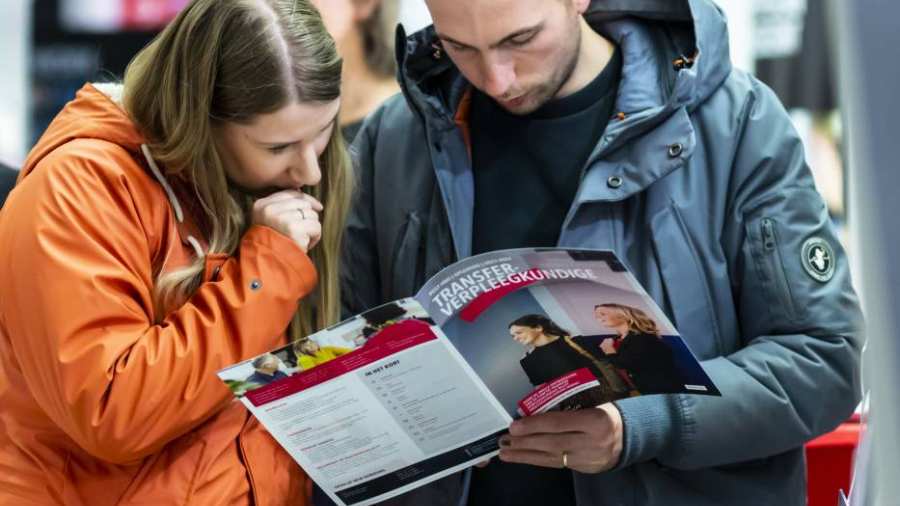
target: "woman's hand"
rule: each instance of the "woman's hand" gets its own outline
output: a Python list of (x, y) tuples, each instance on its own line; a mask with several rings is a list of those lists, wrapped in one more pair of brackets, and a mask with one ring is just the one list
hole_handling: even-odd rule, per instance
[(603, 352), (607, 355), (612, 355), (618, 353), (614, 345), (614, 338), (606, 338), (601, 342), (600, 347)]
[(623, 448), (623, 422), (620, 413), (613, 403), (606, 403), (594, 409), (537, 414), (514, 421), (511, 425), (509, 434), (500, 439), (500, 459), (505, 462), (520, 463), (553, 468), (565, 467), (584, 473), (599, 473), (610, 469), (618, 463)]
[(252, 215), (252, 223), (269, 227), (286, 236), (296, 243), (304, 252), (308, 252), (320, 241), (322, 232), (318, 214), (323, 210), (322, 204), (313, 197), (298, 190), (283, 190), (258, 200), (253, 204)]

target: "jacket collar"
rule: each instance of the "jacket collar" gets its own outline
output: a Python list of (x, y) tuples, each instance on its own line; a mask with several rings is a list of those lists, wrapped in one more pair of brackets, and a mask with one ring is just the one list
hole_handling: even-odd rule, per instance
[[(692, 154), (696, 141), (688, 112), (721, 85), (731, 70), (724, 18), (710, 0), (594, 0), (585, 16), (592, 27), (615, 42), (623, 54), (623, 70), (615, 110), (625, 112), (625, 120), (612, 120), (588, 160), (588, 170), (563, 227), (561, 238), (581, 205), (592, 202), (621, 201), (645, 189), (662, 177), (681, 167)], [(472, 88), (443, 51), (431, 26), (407, 37), (401, 25), (397, 32), (398, 78), (409, 106), (424, 124), (435, 173), (449, 220), (457, 259), (471, 255), (473, 183), (468, 154), (468, 91)]]

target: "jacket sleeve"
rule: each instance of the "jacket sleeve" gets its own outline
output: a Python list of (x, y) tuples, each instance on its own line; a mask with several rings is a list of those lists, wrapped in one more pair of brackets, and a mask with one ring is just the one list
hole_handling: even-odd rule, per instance
[(341, 278), (342, 282), (342, 317), (348, 318), (373, 307), (381, 301), (381, 288), (379, 264), (377, 256), (377, 232), (373, 196), (375, 172), (374, 161), (374, 151), (378, 134), (378, 127), (383, 111), (383, 106), (366, 119), (351, 148), (352, 157), (357, 180), (351, 208), (346, 224), (343, 244)]
[[(862, 316), (851, 282), (847, 260), (830, 222), (826, 208), (814, 185), (798, 136), (780, 102), (768, 88), (752, 79), (749, 97), (735, 121), (737, 143), (732, 165), (729, 204), (721, 240), (728, 262), (743, 347), (727, 355), (702, 362), (703, 367), (722, 393), (722, 397), (683, 395), (641, 397), (617, 402), (626, 425), (624, 448), (620, 466), (654, 459), (671, 468), (694, 469), (760, 459), (798, 448), (807, 441), (834, 428), (851, 414), (859, 399), (858, 366), (861, 338)], [(831, 246), (834, 272), (811, 273), (804, 264), (805, 244), (824, 244)]]
[(31, 394), (56, 424), (87, 452), (103, 460), (121, 464), (134, 462), (160, 450), (165, 444), (198, 426), (229, 402), (231, 395), (215, 374), (219, 369), (276, 347), (301, 297), (313, 289), (317, 275), (308, 257), (287, 238), (266, 227), (254, 226), (242, 237), (238, 255), (226, 260), (216, 280), (203, 283), (186, 303), (155, 325), (152, 316), (152, 254), (146, 220), (146, 195), (136, 195), (134, 181), (110, 167), (117, 157), (65, 146), (46, 157), (24, 181), (14, 206), (2, 210), (3, 243), (15, 245), (0, 255), (0, 274), (5, 286), (0, 309), (14, 356)]

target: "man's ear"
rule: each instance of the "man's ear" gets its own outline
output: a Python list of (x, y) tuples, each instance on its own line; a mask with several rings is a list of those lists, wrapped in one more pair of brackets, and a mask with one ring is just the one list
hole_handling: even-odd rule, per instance
[(566, 0), (571, 2), (576, 11), (580, 14), (584, 14), (587, 10), (590, 5), (591, 0)]
[(377, 7), (381, 4), (381, 0), (353, 0), (354, 7), (353, 20), (358, 23), (366, 20), (370, 18)]

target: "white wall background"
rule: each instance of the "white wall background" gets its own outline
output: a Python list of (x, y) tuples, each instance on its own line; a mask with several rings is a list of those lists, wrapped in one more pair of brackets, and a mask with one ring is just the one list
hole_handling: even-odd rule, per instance
[(753, 62), (753, 15), (754, 1), (746, 0), (715, 0), (725, 13), (728, 20), (729, 38), (731, 57), (735, 67), (752, 72), (754, 67)]
[(404, 26), (407, 34), (412, 33), (431, 24), (431, 19), (426, 7), (424, 0), (401, 0), (400, 7), (400, 21)]
[(0, 159), (15, 167), (19, 167), (24, 158), (27, 148), (26, 144), (28, 136), (28, 113), (30, 100), (28, 78), (28, 49), (30, 38), (30, 24), (31, 0), (0, 0), (0, 57), (0, 69), (4, 70), (0, 78)]

